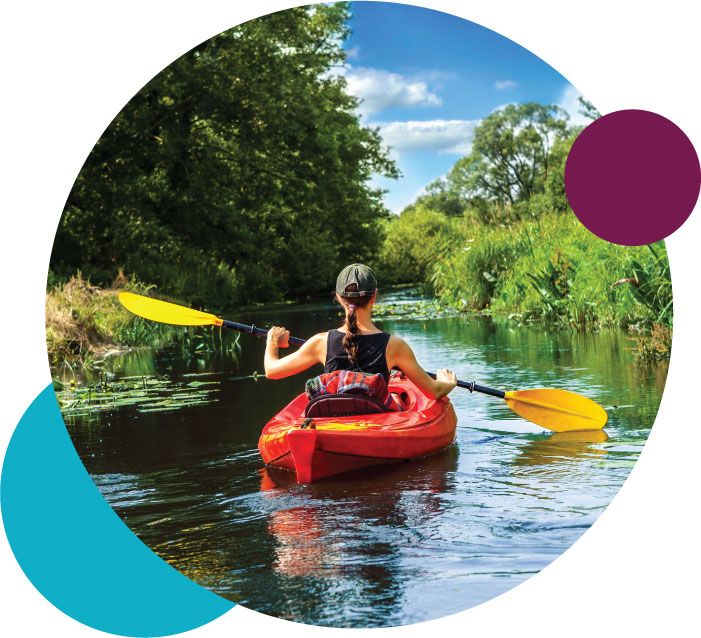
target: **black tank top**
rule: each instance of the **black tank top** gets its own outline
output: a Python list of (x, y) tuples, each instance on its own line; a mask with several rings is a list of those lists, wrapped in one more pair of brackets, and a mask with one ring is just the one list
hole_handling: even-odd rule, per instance
[(326, 373), (338, 370), (347, 370), (358, 371), (370, 374), (380, 374), (384, 377), (385, 381), (389, 381), (389, 371), (386, 358), (386, 348), (390, 338), (390, 334), (385, 332), (363, 335), (356, 335), (358, 365), (353, 366), (343, 346), (343, 339), (346, 334), (336, 328), (328, 331), (326, 359), (324, 369)]

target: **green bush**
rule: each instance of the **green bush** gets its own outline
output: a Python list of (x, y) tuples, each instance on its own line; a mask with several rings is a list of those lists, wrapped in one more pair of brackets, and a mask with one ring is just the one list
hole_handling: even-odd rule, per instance
[[(516, 314), (526, 321), (541, 320), (583, 329), (609, 325), (626, 326), (635, 323), (651, 324), (667, 312), (671, 319), (671, 285), (664, 247), (624, 247), (601, 240), (590, 232), (572, 215), (549, 214), (534, 220), (525, 220), (511, 226), (485, 230), (474, 229), (471, 233), (462, 232), (453, 237), (447, 257), (434, 268), (433, 278), (437, 293), (443, 302), (462, 308), (478, 310), (488, 307), (495, 313)], [(639, 285), (621, 286), (621, 279), (627, 282), (628, 278), (639, 281)]]
[(446, 254), (435, 262), (431, 276), (431, 282), (438, 296), (443, 302), (461, 309), (483, 309), (491, 305), (495, 297), (499, 295), (502, 288), (509, 279), (514, 265), (520, 254), (527, 249), (524, 238), (520, 233), (514, 233), (508, 228), (489, 228), (464, 222), (461, 226), (455, 227), (449, 241)]
[(381, 251), (379, 272), (381, 281), (399, 284), (404, 283), (428, 283), (434, 263), (440, 258), (452, 236), (450, 220), (442, 213), (419, 206), (403, 213), (387, 223), (385, 240)]

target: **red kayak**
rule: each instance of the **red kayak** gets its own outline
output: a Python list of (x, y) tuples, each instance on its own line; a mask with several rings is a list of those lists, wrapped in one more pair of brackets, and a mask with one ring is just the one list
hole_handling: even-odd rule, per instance
[(263, 460), (268, 465), (295, 471), (298, 483), (310, 483), (341, 473), (374, 466), (420, 458), (433, 454), (450, 446), (454, 442), (457, 417), (447, 396), (438, 400), (429, 399), (405, 377), (393, 376), (389, 383), (389, 391), (401, 398), (404, 410), (400, 412), (384, 412), (351, 416), (315, 416), (320, 410), (309, 410), (309, 400), (305, 394), (299, 395), (269, 421), (263, 429), (258, 445)]

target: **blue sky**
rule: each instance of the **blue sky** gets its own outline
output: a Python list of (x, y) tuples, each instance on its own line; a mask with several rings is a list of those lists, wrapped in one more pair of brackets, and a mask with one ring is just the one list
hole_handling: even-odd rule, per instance
[(415, 199), (425, 185), (447, 172), (457, 159), (469, 152), (472, 132), (481, 119), (506, 103), (534, 101), (563, 105), (577, 122), (577, 91), (556, 71), (527, 50), (495, 32), (452, 15), (412, 6), (377, 2), (353, 2), (350, 26), (353, 33), (344, 46), (348, 54), (348, 67), (344, 72), (350, 92), (362, 100), (359, 110), (365, 124), (378, 127), (404, 175), (398, 180), (375, 179), (374, 183), (389, 190), (384, 199), (390, 211), (397, 212)]

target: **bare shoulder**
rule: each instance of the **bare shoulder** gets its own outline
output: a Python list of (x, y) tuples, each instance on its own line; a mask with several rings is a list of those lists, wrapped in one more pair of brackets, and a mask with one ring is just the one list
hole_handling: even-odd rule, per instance
[(393, 358), (397, 358), (412, 352), (410, 347), (405, 340), (400, 337), (395, 335), (391, 335), (387, 347), (387, 355)]
[(396, 335), (391, 334), (388, 343), (388, 348), (393, 348), (393, 349), (405, 347), (409, 346), (402, 338)]
[(328, 332), (322, 332), (314, 335), (307, 340), (308, 347), (316, 354), (319, 360), (323, 363), (326, 357), (327, 343)]
[(401, 337), (391, 333), (388, 345), (393, 345), (397, 347), (409, 347), (408, 343)]
[(327, 339), (328, 332), (322, 332), (314, 335), (307, 340), (305, 345), (312, 348), (317, 349), (323, 345), (324, 349), (326, 347)]

